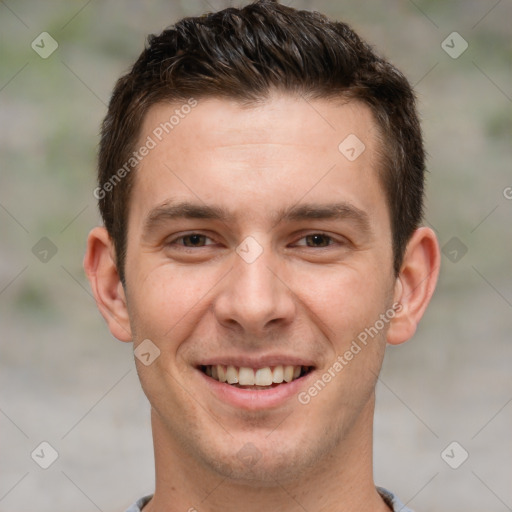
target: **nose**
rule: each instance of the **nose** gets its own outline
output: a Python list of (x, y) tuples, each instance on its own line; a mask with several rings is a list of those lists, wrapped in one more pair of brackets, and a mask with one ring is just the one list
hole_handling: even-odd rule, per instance
[[(243, 252), (233, 254), (234, 266), (221, 283), (221, 287), (213, 306), (215, 316), (220, 324), (232, 330), (238, 330), (237, 334), (250, 334), (254, 337), (265, 336), (274, 332), (276, 328), (288, 326), (293, 320), (296, 310), (296, 306), (293, 293), (286, 282), (285, 262), (279, 260), (278, 255), (272, 253), (271, 247), (261, 246), (262, 253), (254, 260), (250, 257), (246, 257)], [(252, 247), (253, 253), (256, 248)]]

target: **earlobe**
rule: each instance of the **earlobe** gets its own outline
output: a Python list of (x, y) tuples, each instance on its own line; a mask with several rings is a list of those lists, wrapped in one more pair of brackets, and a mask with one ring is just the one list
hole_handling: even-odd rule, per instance
[(95, 227), (89, 234), (87, 242), (87, 248), (83, 263), (85, 271), (89, 280), (97, 306), (106, 321), (113, 336), (122, 341), (128, 342), (133, 340), (130, 326), (125, 294), (115, 263), (113, 242), (104, 227)]
[(391, 322), (387, 335), (387, 342), (391, 344), (400, 344), (410, 339), (414, 334), (418, 324), (426, 309), (435, 289), (439, 273), (440, 259), (440, 254), (438, 242), (434, 232), (429, 228), (421, 227), (414, 232), (406, 248), (403, 264), (395, 284), (395, 301), (402, 306)]

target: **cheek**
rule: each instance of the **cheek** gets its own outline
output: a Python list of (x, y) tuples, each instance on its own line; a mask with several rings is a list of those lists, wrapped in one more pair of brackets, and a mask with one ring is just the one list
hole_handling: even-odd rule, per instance
[(186, 332), (194, 322), (193, 318), (207, 297), (208, 290), (212, 288), (215, 281), (213, 277), (204, 272), (190, 271), (175, 266), (172, 268), (168, 265), (162, 265), (145, 272), (141, 269), (140, 273), (135, 276), (130, 296), (133, 300), (129, 301), (130, 316), (132, 320), (132, 328), (138, 341), (147, 337), (158, 342), (172, 343), (172, 339), (180, 339), (180, 333)]
[(328, 338), (333, 339), (342, 344), (358, 334), (363, 329), (372, 325), (387, 308), (390, 295), (390, 286), (387, 278), (376, 265), (356, 265), (333, 268), (319, 268), (308, 273), (307, 281), (303, 282), (305, 273), (296, 276), (296, 286), (291, 288), (300, 296), (302, 302), (317, 315), (322, 324), (328, 328), (326, 334)]
[(311, 283), (317, 283), (310, 291), (310, 303), (319, 316), (315, 323), (323, 332), (330, 346), (330, 352), (327, 356), (319, 378), (322, 382), (317, 382), (305, 392), (318, 409), (328, 411), (332, 415), (333, 429), (336, 430), (347, 422), (371, 398), (385, 351), (385, 335), (389, 324), (379, 319), (390, 308), (389, 280), (374, 266), (368, 265), (364, 270), (352, 268), (338, 273), (331, 272), (329, 280), (312, 279)]

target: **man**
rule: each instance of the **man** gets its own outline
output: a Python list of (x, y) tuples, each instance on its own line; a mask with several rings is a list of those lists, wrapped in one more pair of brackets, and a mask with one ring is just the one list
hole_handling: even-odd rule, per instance
[(156, 473), (155, 495), (143, 497), (128, 511), (354, 511), (407, 510), (394, 494), (374, 485), (372, 473), (372, 431), (376, 382), (387, 344), (400, 344), (411, 338), (434, 290), (440, 261), (438, 243), (432, 230), (421, 226), (425, 156), (412, 88), (400, 72), (376, 55), (346, 24), (330, 21), (320, 14), (292, 9), (270, 0), (262, 0), (240, 9), (230, 8), (204, 17), (184, 19), (158, 36), (149, 36), (148, 45), (130, 71), (117, 82), (103, 125), (99, 156), (99, 181), (96, 193), (105, 225), (90, 232), (84, 263), (98, 306), (115, 338), (133, 343), (141, 385), (150, 402)]

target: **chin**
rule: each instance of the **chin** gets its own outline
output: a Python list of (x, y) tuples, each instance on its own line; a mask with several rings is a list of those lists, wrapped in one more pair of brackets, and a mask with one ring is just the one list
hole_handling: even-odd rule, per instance
[(263, 435), (259, 439), (253, 436), (239, 449), (233, 450), (234, 446), (240, 444), (233, 442), (230, 446), (218, 447), (213, 454), (211, 448), (206, 452), (201, 453), (202, 462), (220, 476), (236, 482), (243, 486), (257, 487), (266, 486), (275, 486), (276, 482), (297, 481), (307, 473), (330, 452), (331, 447), (327, 436), (322, 437), (323, 443), (317, 442), (315, 447), (313, 436), (304, 436), (304, 440), (298, 436), (294, 439), (282, 437), (276, 434), (273, 440)]

